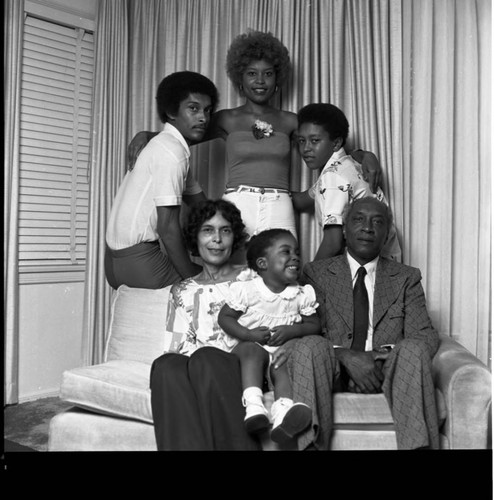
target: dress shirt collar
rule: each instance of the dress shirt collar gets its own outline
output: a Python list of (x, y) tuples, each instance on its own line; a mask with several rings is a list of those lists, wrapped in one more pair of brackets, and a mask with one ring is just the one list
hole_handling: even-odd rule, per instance
[[(348, 251), (346, 251), (347, 258), (350, 268), (351, 272), (352, 280), (355, 280), (357, 272), (361, 265), (352, 257)], [(363, 267), (365, 267), (367, 274), (371, 279), (375, 276), (377, 265), (379, 258), (379, 256), (373, 260), (365, 264)]]
[(190, 149), (185, 139), (178, 129), (175, 126), (168, 122), (167, 121), (164, 125), (163, 131), (170, 134), (176, 138), (178, 139), (185, 149), (187, 153), (187, 156), (190, 156)]

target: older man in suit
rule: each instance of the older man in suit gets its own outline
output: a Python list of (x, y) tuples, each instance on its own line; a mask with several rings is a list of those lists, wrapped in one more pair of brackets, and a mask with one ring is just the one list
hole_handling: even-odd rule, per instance
[(312, 285), (316, 291), (324, 334), (332, 343), (331, 358), (334, 376), (329, 382), (333, 391), (346, 391), (362, 393), (384, 392), (393, 416), (399, 449), (439, 448), (438, 424), (431, 367), (432, 359), (438, 348), (439, 340), (428, 314), (419, 270), (379, 256), (392, 221), (392, 216), (388, 206), (374, 198), (368, 197), (356, 200), (348, 206), (345, 214), (343, 232), (346, 242), (346, 252), (342, 255), (306, 264), (302, 280)]

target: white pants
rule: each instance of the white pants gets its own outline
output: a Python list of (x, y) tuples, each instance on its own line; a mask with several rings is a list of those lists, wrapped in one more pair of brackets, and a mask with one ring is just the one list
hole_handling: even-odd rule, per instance
[(240, 211), (249, 237), (255, 235), (264, 230), (276, 228), (283, 228), (289, 230), (298, 241), (295, 222), (295, 216), (291, 196), (284, 190), (273, 192), (277, 190), (271, 189), (267, 192), (262, 193), (260, 188), (252, 188), (248, 186), (240, 186), (234, 191), (227, 191), (223, 196), (224, 199), (234, 204)]

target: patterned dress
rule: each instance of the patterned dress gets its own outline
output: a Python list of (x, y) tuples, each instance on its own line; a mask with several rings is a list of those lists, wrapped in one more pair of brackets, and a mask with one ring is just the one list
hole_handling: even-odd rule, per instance
[[(197, 282), (191, 277), (173, 286), (171, 291), (166, 330), (173, 333), (176, 340), (171, 350), (189, 356), (200, 347), (209, 346), (218, 348), (224, 351), (230, 352), (236, 344), (236, 340), (227, 335), (218, 324), (218, 315), (229, 294), (230, 281), (212, 284), (202, 284)], [(235, 281), (247, 281), (258, 275), (252, 271), (247, 269), (240, 272)]]

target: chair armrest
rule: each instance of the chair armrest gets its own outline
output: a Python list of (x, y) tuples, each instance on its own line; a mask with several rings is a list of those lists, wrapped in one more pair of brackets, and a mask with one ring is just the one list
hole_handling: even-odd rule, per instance
[(443, 395), (447, 410), (447, 416), (442, 432), (446, 435), (451, 449), (479, 449), (490, 448), (490, 415), (492, 394), (491, 383), (491, 374), (486, 365), (455, 340), (444, 334), (440, 334), (440, 346), (433, 360), (433, 374), (435, 386)]

